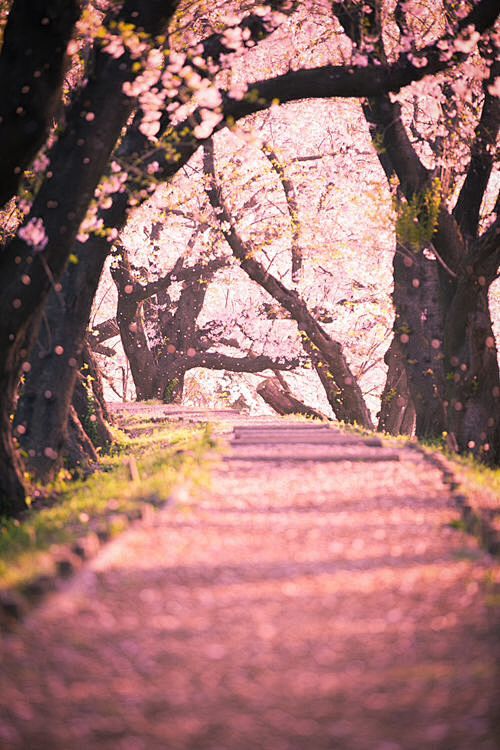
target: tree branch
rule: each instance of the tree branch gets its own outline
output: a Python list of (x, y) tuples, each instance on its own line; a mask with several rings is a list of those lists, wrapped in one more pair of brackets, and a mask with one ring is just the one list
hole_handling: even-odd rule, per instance
[[(431, 186), (431, 175), (421, 161), (409, 138), (401, 118), (401, 105), (392, 102), (387, 94), (369, 97), (363, 105), (363, 109), (380, 162), (388, 179), (395, 173), (399, 181), (399, 189), (409, 202)], [(456, 274), (465, 256), (465, 245), (457, 223), (445, 207), (441, 205), (438, 224), (432, 240), (445, 267), (451, 269), (452, 274)], [(359, 29), (364, 18), (359, 5), (352, 9), (355, 16), (349, 16), (345, 28), (346, 33), (356, 42), (360, 37)], [(381, 40), (381, 31), (378, 17), (371, 13), (372, 30)], [(378, 57), (385, 59), (385, 53), (381, 41), (376, 52), (369, 54), (372, 60)], [(337, 4), (336, 8), (340, 19), (346, 17), (341, 5)], [(400, 13), (399, 24), (404, 24)], [(464, 28), (461, 21), (457, 27)]]
[(106, 320), (94, 326), (88, 335), (90, 344), (95, 350), (96, 346), (106, 341), (119, 335), (120, 331), (115, 317)]
[(454, 209), (453, 215), (458, 223), (463, 234), (471, 238), (476, 237), (480, 218), (480, 211), (483, 199), (495, 160), (495, 149), (500, 123), (500, 98), (489, 93), (489, 88), (500, 75), (500, 63), (496, 59), (491, 66), (489, 78), (483, 84), (485, 97), (480, 119), (475, 131), (475, 138), (471, 148), (471, 156), (467, 174)]
[(78, 0), (15, 0), (8, 18), (0, 58), (0, 204), (0, 208), (17, 192), (24, 170), (28, 167), (36, 153), (46, 140), (53, 116), (60, 101), (66, 66), (66, 49), (80, 10)]
[(261, 355), (240, 357), (235, 357), (217, 352), (205, 352), (197, 356), (191, 358), (191, 367), (204, 367), (208, 369), (219, 370), (226, 370), (237, 372), (259, 373), (265, 370), (289, 370), (294, 369), (300, 366), (301, 362), (299, 357), (290, 359), (274, 359), (265, 355)]
[[(372, 64), (365, 67), (328, 65), (315, 68), (291, 71), (283, 75), (249, 84), (249, 91), (241, 100), (233, 97), (222, 91), (221, 122), (215, 127), (214, 132), (226, 127), (228, 123), (266, 109), (274, 102), (283, 103), (304, 99), (342, 97), (372, 97), (391, 92), (396, 92), (413, 82), (446, 69), (464, 60), (467, 55), (454, 49), (456, 35), (472, 24), (480, 34), (491, 27), (496, 20), (497, 8), (495, 0), (483, 0), (448, 34), (412, 54), (404, 53), (392, 64)], [(193, 128), (202, 121), (202, 114), (196, 109), (187, 119), (176, 125), (171, 125), (168, 113), (161, 120), (161, 135), (158, 148), (151, 148), (151, 144), (136, 128), (128, 134), (120, 151), (126, 157), (143, 158), (143, 168), (155, 161), (160, 167), (155, 176), (159, 179), (166, 178), (176, 173), (189, 159), (204, 140), (193, 137)], [(412, 60), (427, 61), (415, 65)], [(449, 50), (441, 48), (449, 45)]]
[(196, 281), (205, 282), (209, 280), (215, 272), (223, 268), (227, 265), (227, 258), (216, 258), (209, 261), (204, 264), (198, 264), (193, 266), (183, 267), (183, 258), (180, 258), (176, 263), (173, 269), (162, 278), (148, 283), (144, 285), (137, 285), (134, 289), (134, 297), (139, 301), (147, 299), (157, 294), (167, 288), (175, 281), (183, 281), (189, 283), (193, 283)]
[(292, 280), (298, 283), (302, 264), (302, 249), (300, 243), (300, 226), (298, 216), (298, 202), (293, 181), (286, 173), (285, 168), (277, 153), (267, 142), (262, 149), (263, 153), (268, 159), (271, 165), (281, 182), (285, 196), (290, 217), (292, 233), (291, 251), (292, 257)]

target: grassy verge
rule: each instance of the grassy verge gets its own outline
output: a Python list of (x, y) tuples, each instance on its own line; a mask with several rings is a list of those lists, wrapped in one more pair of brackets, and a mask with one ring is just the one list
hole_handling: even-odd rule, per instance
[(434, 444), (428, 445), (424, 443), (420, 447), (431, 459), (436, 458), (443, 473), (450, 486), (457, 505), (460, 509), (462, 518), (458, 523), (457, 527), (475, 535), (483, 546), (493, 554), (500, 555), (500, 468), (490, 468), (480, 463), (471, 456), (458, 456), (447, 449)]
[(115, 535), (124, 529), (129, 521), (151, 512), (155, 506), (161, 506), (175, 495), (186, 498), (186, 488), (190, 495), (208, 484), (210, 471), (207, 456), (215, 446), (208, 426), (187, 427), (169, 423), (160, 424), (140, 417), (133, 417), (126, 420), (125, 431), (116, 430), (117, 443), (111, 455), (102, 457), (100, 470), (85, 480), (71, 480), (63, 471), (58, 479), (49, 489), (48, 498), (40, 502), (36, 501), (21, 520), (0, 519), (0, 590), (24, 589), (42, 576), (51, 576), (58, 567), (60, 572), (74, 568), (77, 556), (84, 557), (102, 541)]

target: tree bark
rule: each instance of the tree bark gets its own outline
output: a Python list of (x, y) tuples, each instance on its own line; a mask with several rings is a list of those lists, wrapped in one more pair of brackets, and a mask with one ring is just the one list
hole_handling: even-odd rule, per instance
[[(3, 359), (3, 367), (0, 367), (0, 392), (2, 396), (0, 403), (0, 516), (16, 516), (27, 509), (25, 488), (23, 479), (24, 469), (12, 432), (12, 420), (15, 410), (19, 379), (19, 371), (18, 364), (12, 355), (16, 353), (7, 351)], [(38, 325), (25, 333), (27, 342), (30, 346), (36, 338)]]
[(398, 245), (394, 258), (394, 290), (393, 295), (395, 310), (394, 333), (398, 337), (405, 362), (409, 389), (416, 414), (416, 434), (419, 438), (430, 439), (440, 438), (446, 427), (444, 401), (445, 382), (443, 345), (444, 319), (441, 302), (439, 278), (437, 262), (428, 258), (421, 252), (415, 252)]
[(67, 423), (79, 369), (82, 364), (82, 354), (93, 301), (109, 246), (104, 238), (91, 237), (85, 245), (79, 245), (77, 249), (78, 265), (70, 264), (62, 278), (61, 291), (50, 293), (44, 313), (41, 330), (30, 359), (31, 370), (27, 375), (16, 413), (16, 425), (22, 425), (24, 432), (21, 443), (28, 455), (27, 464), (34, 477), (41, 482), (51, 481), (61, 466), (68, 436)]
[(15, 0), (9, 14), (0, 55), (0, 191), (0, 208), (17, 192), (25, 169), (29, 166), (36, 153), (45, 142), (56, 110), (59, 104), (67, 61), (66, 49), (79, 13), (79, 3), (75, 0)]
[(14, 379), (8, 370), (0, 375), (0, 391), (6, 405), (0, 409), (0, 482), (1, 491), (0, 516), (16, 516), (26, 509), (24, 484), (21, 478), (23, 474), (23, 466), (12, 434), (11, 411), (10, 405), (14, 405), (17, 386), (17, 375)]
[(138, 401), (155, 399), (159, 397), (160, 384), (157, 360), (150, 348), (144, 326), (142, 314), (143, 300), (137, 297), (131, 266), (123, 247), (121, 253), (122, 258), (117, 265), (112, 266), (111, 273), (117, 289), (118, 297), (116, 320), (119, 328), (122, 344), (129, 363), (136, 390), (136, 397)]
[(314, 418), (325, 420), (327, 417), (319, 411), (306, 405), (302, 402), (293, 396), (288, 385), (284, 380), (277, 377), (273, 377), (264, 379), (257, 387), (257, 392), (263, 399), (268, 404), (280, 415), (295, 414), (300, 414)]
[(461, 278), (447, 315), (445, 334), (445, 356), (450, 365), (449, 376), (447, 380), (446, 399), (448, 414), (447, 429), (460, 452), (470, 452), (486, 463), (497, 465), (500, 461), (500, 382), (497, 351), (488, 300), (488, 284), (481, 285), (476, 279)]
[(413, 435), (415, 428), (415, 412), (408, 385), (405, 362), (399, 337), (395, 334), (385, 355), (384, 359), (388, 367), (387, 377), (381, 399), (381, 405), (377, 430), (393, 435)]

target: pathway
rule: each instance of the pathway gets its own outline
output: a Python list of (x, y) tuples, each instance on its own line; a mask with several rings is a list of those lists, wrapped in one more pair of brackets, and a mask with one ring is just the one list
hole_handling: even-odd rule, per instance
[(495, 710), (500, 704), (496, 664), (495, 626), (486, 583), (494, 565), (473, 540), (448, 526), (457, 516), (439, 472), (415, 450), (382, 448), (378, 442), (308, 424), (234, 419), (232, 451), (215, 472), (213, 490), (201, 500), (164, 509), (150, 525), (137, 525), (110, 544), (61, 592), (51, 597), (0, 645), (0, 748), (18, 750), (493, 750), (499, 746)]

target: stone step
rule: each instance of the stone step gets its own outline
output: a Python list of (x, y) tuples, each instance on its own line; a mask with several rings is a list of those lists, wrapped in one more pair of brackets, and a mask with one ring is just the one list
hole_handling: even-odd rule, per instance
[(234, 431), (244, 431), (246, 432), (264, 430), (293, 431), (333, 431), (331, 427), (327, 424), (290, 423), (277, 422), (275, 423), (262, 423), (250, 424), (234, 425)]
[(382, 447), (382, 443), (380, 439), (376, 438), (366, 438), (329, 431), (322, 433), (302, 433), (302, 434), (283, 432), (278, 433), (269, 431), (269, 432), (260, 432), (248, 435), (244, 434), (237, 434), (231, 442), (232, 446), (257, 445), (285, 445), (290, 444), (299, 445), (354, 445), (376, 447)]
[(243, 446), (239, 448), (233, 443), (231, 452), (224, 457), (224, 461), (265, 462), (341, 462), (345, 461), (352, 462), (359, 462), (400, 461), (400, 456), (397, 451), (365, 446), (360, 447), (328, 446), (314, 446), (301, 445), (299, 450), (292, 450), (287, 446), (280, 447), (274, 446), (251, 447)]

